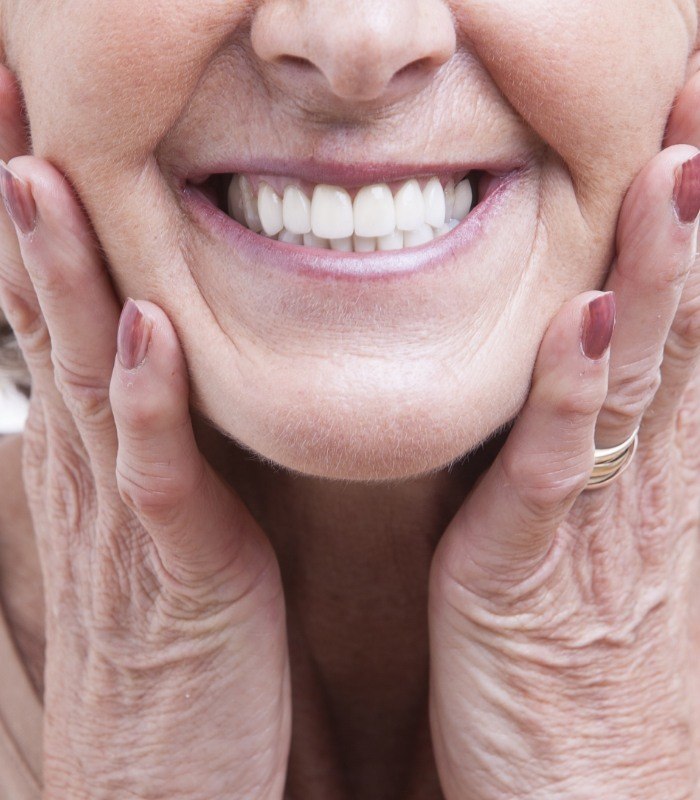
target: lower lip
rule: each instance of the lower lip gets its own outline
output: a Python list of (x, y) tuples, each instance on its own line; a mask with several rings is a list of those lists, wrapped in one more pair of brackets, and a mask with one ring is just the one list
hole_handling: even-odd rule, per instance
[(211, 202), (201, 191), (191, 184), (185, 184), (182, 190), (184, 203), (194, 217), (213, 233), (224, 240), (235, 252), (251, 262), (297, 274), (301, 276), (340, 280), (365, 280), (404, 277), (437, 268), (448, 261), (467, 254), (484, 235), (489, 222), (498, 215), (499, 210), (515, 190), (523, 170), (518, 169), (498, 178), (488, 195), (450, 232), (422, 246), (393, 251), (376, 251), (368, 253), (351, 253), (287, 244), (255, 233), (232, 219)]

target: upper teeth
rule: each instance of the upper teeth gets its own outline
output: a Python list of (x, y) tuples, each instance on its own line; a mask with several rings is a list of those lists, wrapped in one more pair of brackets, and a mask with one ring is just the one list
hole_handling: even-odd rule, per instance
[(402, 184), (393, 195), (388, 184), (376, 184), (360, 188), (353, 199), (348, 191), (342, 187), (321, 184), (314, 187), (310, 200), (307, 193), (290, 179), (285, 185), (281, 196), (264, 178), (260, 179), (256, 197), (251, 180), (246, 175), (233, 175), (228, 192), (228, 208), (230, 216), (252, 230), (288, 243), (339, 250), (356, 251), (391, 250), (420, 245), (452, 230), (471, 210), (473, 197), (471, 185), (467, 177), (456, 184), (451, 179), (444, 187), (438, 177), (429, 178), (422, 189), (418, 179), (411, 179)]

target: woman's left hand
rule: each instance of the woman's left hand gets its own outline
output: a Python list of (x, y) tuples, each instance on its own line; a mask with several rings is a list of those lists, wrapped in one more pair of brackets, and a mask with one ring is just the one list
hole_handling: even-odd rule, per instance
[[(472, 491), (440, 541), (430, 572), (431, 684), (430, 712), (433, 747), (446, 800), (590, 800), (601, 796), (609, 800), (691, 800), (700, 768), (700, 619), (696, 597), (700, 587), (697, 553), (700, 524), (700, 370), (694, 371), (700, 356), (700, 259), (696, 258), (697, 221), (691, 221), (700, 203), (700, 154), (680, 140), (700, 145), (700, 81), (678, 100), (669, 128), (667, 148), (650, 162), (633, 184), (624, 203), (617, 232), (618, 255), (605, 288), (614, 291), (618, 319), (608, 355), (603, 329), (589, 358), (580, 345), (589, 302), (602, 294), (588, 291), (568, 302), (552, 321), (540, 347), (529, 396), (497, 458)], [(641, 423), (638, 449), (628, 469), (611, 486), (584, 492), (593, 466), (594, 446), (611, 447), (625, 441)], [(683, 175), (681, 214), (673, 199)]]

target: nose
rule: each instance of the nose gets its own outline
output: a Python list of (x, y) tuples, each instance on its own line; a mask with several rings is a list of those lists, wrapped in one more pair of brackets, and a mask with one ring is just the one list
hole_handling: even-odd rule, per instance
[(282, 89), (293, 97), (303, 94), (333, 101), (372, 101), (384, 104), (392, 103), (424, 88), (455, 52), (456, 34), (451, 12), (443, 0), (266, 0), (257, 9), (252, 21), (251, 36), (253, 50), (264, 66), (273, 69), (275, 81), (282, 83)]

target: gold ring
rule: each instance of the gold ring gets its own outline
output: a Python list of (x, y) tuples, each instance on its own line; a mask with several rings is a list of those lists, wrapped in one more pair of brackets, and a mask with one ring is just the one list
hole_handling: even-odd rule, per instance
[(621, 444), (610, 448), (595, 448), (594, 466), (585, 489), (597, 489), (609, 484), (618, 478), (631, 462), (637, 449), (639, 425), (631, 436)]

